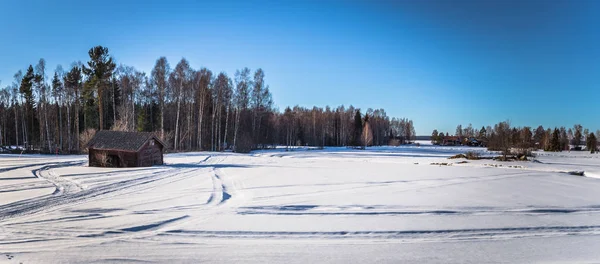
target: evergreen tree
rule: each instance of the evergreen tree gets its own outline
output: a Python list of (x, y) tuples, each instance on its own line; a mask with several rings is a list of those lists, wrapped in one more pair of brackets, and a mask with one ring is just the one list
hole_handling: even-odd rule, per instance
[(546, 149), (545, 142), (545, 138), (546, 132), (544, 128), (540, 125), (535, 129), (533, 137), (534, 144), (537, 144), (537, 147), (541, 149)]
[(587, 148), (590, 152), (591, 153), (595, 153), (597, 150), (597, 140), (595, 135), (593, 134), (595, 133), (590, 133), (587, 138), (587, 145), (586, 143)]
[(578, 148), (581, 144), (582, 138), (583, 136), (582, 131), (583, 129), (581, 125), (578, 124), (574, 126), (573, 144), (576, 147), (574, 148)]
[(552, 137), (550, 143), (550, 151), (561, 151), (560, 142), (559, 136), (560, 132), (558, 128), (555, 128), (552, 134)]
[(58, 114), (59, 124), (58, 128), (59, 140), (59, 146), (62, 151), (63, 148), (63, 144), (62, 111), (62, 102), (63, 88), (63, 84), (59, 75), (59, 67), (62, 75), (62, 66), (58, 66), (54, 74), (52, 81), (52, 93), (55, 99), (55, 103), (56, 113)]
[(305, 145), (305, 138), (304, 129), (302, 125), (300, 125), (298, 129), (298, 131), (297, 135), (298, 141), (299, 141), (301, 146)]
[(352, 141), (352, 145), (355, 146), (360, 146), (360, 138), (362, 134), (362, 127), (363, 129), (362, 119), (361, 115), (360, 110), (357, 110), (355, 114), (354, 121), (354, 132)]
[(35, 117), (33, 113), (34, 98), (33, 93), (33, 86), (35, 78), (34, 70), (32, 65), (30, 65), (27, 70), (26, 73), (21, 80), (21, 84), (19, 88), (20, 93), (24, 99), (24, 106), (25, 110), (23, 124), (23, 129), (25, 136), (24, 140), (26, 144), (26, 148), (29, 149), (33, 141)]
[(431, 143), (435, 145), (439, 144), (439, 133), (437, 129), (434, 129), (432, 133), (431, 139)]
[(25, 99), (25, 103), (31, 105), (35, 104), (34, 103), (33, 92), (32, 86), (33, 88), (33, 82), (35, 78), (34, 70), (32, 66), (33, 65), (30, 65), (22, 79), (21, 84), (19, 91)]
[[(88, 53), (91, 60), (87, 62), (88, 66), (82, 69), (84, 73), (88, 76), (87, 83), (88, 89), (92, 89), (97, 92), (98, 114), (99, 128), (100, 130), (104, 129), (104, 110), (103, 106), (104, 96), (104, 90), (107, 85), (108, 87), (108, 82), (112, 76), (116, 66), (109, 54), (108, 48), (100, 46), (97, 46), (90, 49)], [(89, 99), (94, 97), (90, 97)]]
[(484, 126), (482, 126), (481, 130), (479, 132), (478, 138), (481, 139), (485, 139), (486, 137), (487, 132)]

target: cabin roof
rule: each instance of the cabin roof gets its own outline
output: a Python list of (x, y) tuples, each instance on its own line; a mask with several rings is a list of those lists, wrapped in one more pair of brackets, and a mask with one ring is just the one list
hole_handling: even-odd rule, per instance
[(162, 141), (158, 139), (154, 133), (150, 132), (132, 132), (116, 131), (102, 130), (97, 132), (96, 132), (95, 136), (88, 142), (87, 146), (88, 148), (99, 149), (124, 150), (125, 151), (137, 151), (149, 140), (153, 138), (160, 144), (164, 147), (165, 145)]
[(446, 136), (445, 135), (444, 140), (453, 140), (460, 141), (460, 138), (457, 136)]

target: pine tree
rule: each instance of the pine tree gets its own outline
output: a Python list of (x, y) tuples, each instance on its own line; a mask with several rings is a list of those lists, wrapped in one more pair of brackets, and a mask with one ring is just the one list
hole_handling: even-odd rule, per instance
[(478, 138), (481, 139), (485, 139), (487, 132), (484, 126), (482, 126), (481, 130), (479, 132)]
[(541, 149), (546, 149), (545, 141), (545, 137), (546, 133), (545, 129), (540, 125), (535, 129), (533, 137), (534, 144), (537, 144), (537, 147)]
[(357, 110), (355, 114), (354, 121), (354, 132), (352, 141), (352, 145), (355, 146), (360, 146), (360, 139), (362, 132), (363, 125), (362, 122), (362, 117), (360, 111), (361, 110)]
[(25, 101), (24, 104), (25, 109), (23, 126), (24, 136), (24, 142), (27, 149), (32, 145), (33, 129), (34, 118), (33, 111), (34, 100), (33, 93), (33, 85), (35, 77), (34, 71), (32, 65), (30, 65), (27, 70), (21, 81), (21, 84), (19, 90)]
[(111, 77), (116, 66), (109, 54), (108, 48), (100, 46), (92, 47), (88, 52), (90, 59), (87, 63), (88, 67), (84, 66), (82, 70), (88, 77), (87, 84), (90, 89), (93, 88), (97, 93), (98, 112), (99, 128), (100, 130), (104, 129), (104, 108), (103, 110), (104, 89), (108, 84), (108, 82)]
[(597, 150), (597, 141), (596, 137), (593, 132), (591, 133), (590, 133), (586, 140), (587, 142), (586, 146), (589, 151), (590, 149), (590, 153), (594, 154)]
[(440, 144), (438, 143), (439, 141), (439, 133), (437, 129), (434, 129), (432, 133), (431, 139), (431, 143), (435, 145)]
[(569, 148), (569, 143), (567, 131), (564, 126), (559, 129), (560, 133), (560, 149), (563, 150), (568, 150)]
[(170, 73), (170, 67), (166, 57), (160, 57), (157, 61), (151, 73), (153, 85), (157, 88), (158, 92), (157, 94), (160, 107), (160, 137), (164, 139), (164, 123), (166, 94), (168, 82), (168, 77)]
[(300, 125), (298, 129), (298, 135), (297, 133), (298, 141), (299, 141), (301, 146), (305, 145), (306, 140), (305, 139), (304, 129), (302, 125)]
[(552, 134), (552, 137), (550, 143), (550, 151), (554, 151), (556, 152), (561, 150), (559, 136), (560, 132), (558, 128), (555, 128)]
[[(60, 77), (59, 78), (58, 67), (56, 72), (55, 70), (54, 76), (52, 80), (52, 92), (54, 96), (55, 100), (56, 112), (58, 114), (59, 124), (59, 129), (58, 127), (59, 135), (59, 145), (62, 152), (63, 146), (63, 142), (62, 115), (62, 100), (63, 88), (63, 84)], [(62, 68), (60, 68), (61, 70), (60, 71), (62, 72)]]
[(573, 144), (577, 150), (578, 149), (581, 144), (582, 138), (583, 137), (582, 132), (583, 129), (581, 125), (578, 124), (574, 126), (574, 129)]
[(32, 65), (30, 65), (22, 79), (21, 84), (19, 91), (23, 96), (25, 100), (25, 103), (28, 104), (33, 105), (34, 103), (33, 92), (32, 88), (33, 86), (33, 82), (35, 78), (34, 71)]

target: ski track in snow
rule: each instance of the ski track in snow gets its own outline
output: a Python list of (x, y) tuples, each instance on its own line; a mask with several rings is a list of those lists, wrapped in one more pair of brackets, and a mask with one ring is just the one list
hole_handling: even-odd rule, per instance
[[(600, 181), (584, 177), (567, 176), (557, 172), (577, 170), (591, 170), (591, 174), (600, 172), (600, 162), (595, 158), (541, 153), (540, 162), (518, 163), (519, 167), (488, 167), (489, 160), (462, 164), (444, 158), (461, 149), (428, 149), (421, 154), (417, 148), (396, 155), (394, 147), (364, 152), (343, 149), (299, 151), (294, 152), (268, 151), (245, 155), (217, 153), (188, 153), (169, 156), (174, 162), (148, 169), (115, 170), (89, 169), (84, 173), (64, 174), (66, 170), (82, 171), (86, 162), (80, 158), (62, 161), (49, 158), (43, 162), (34, 161), (0, 168), (0, 196), (24, 190), (33, 190), (54, 187), (54, 192), (0, 205), (0, 252), (15, 260), (41, 252), (62, 251), (122, 243), (178, 245), (232, 241), (312, 240), (335, 245), (344, 241), (384, 241), (401, 244), (410, 243), (445, 242), (510, 241), (521, 239), (536, 239), (541, 246), (545, 238), (599, 236), (600, 232), (598, 189)], [(141, 255), (130, 256), (128, 252), (120, 252), (112, 260), (154, 261)], [(454, 166), (429, 166), (436, 161), (451, 162)]]

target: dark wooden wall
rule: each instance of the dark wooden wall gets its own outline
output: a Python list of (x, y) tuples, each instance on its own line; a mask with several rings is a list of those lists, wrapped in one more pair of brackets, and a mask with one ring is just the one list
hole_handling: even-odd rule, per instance
[(106, 153), (109, 159), (109, 164), (107, 164), (107, 167), (138, 167), (138, 156), (136, 152), (123, 151), (119, 150), (105, 150), (89, 149), (89, 156), (88, 154), (89, 162), (89, 166), (94, 166), (101, 167), (101, 161), (96, 158), (99, 157), (95, 154), (102, 153)]
[[(143, 166), (162, 165), (163, 161), (162, 146), (157, 142), (153, 139), (152, 139), (145, 143), (138, 154), (138, 158), (139, 166)], [(154, 144), (151, 143), (154, 142)]]

